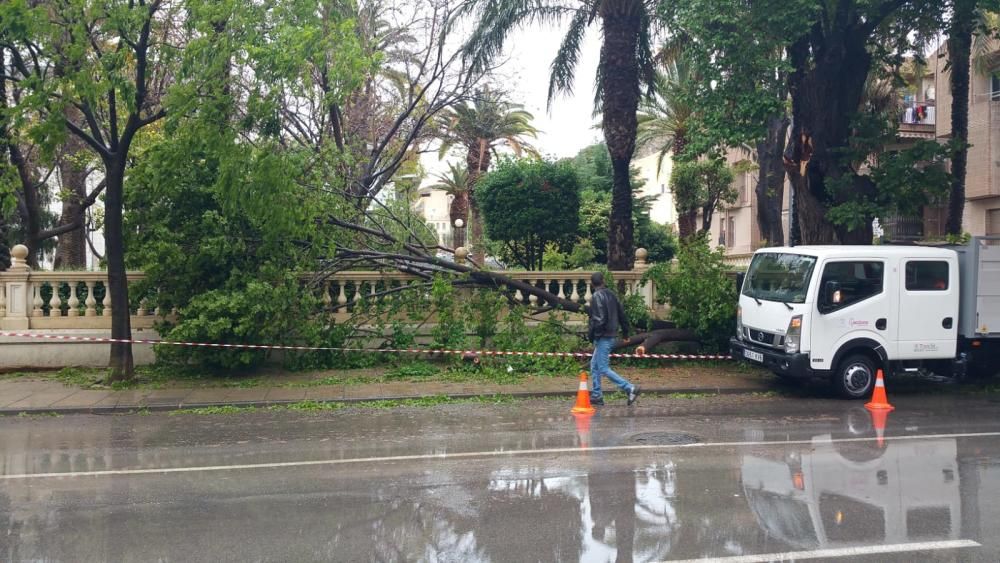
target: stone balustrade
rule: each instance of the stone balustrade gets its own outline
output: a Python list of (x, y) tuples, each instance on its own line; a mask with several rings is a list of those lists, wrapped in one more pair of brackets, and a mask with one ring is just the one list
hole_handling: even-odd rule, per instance
[[(0, 330), (51, 329), (111, 329), (111, 301), (107, 286), (107, 273), (103, 271), (32, 271), (26, 264), (28, 249), (20, 244), (12, 249), (12, 268), (0, 274)], [(406, 285), (422, 283), (418, 277), (397, 272), (363, 271), (344, 271), (323, 279), (314, 287), (323, 302), (334, 311), (333, 317), (338, 320), (349, 317), (362, 299), (369, 301), (390, 298), (394, 290)], [(589, 271), (509, 271), (503, 273), (512, 279), (544, 289), (562, 298), (584, 305), (589, 304), (593, 293)], [(631, 271), (612, 272), (615, 282), (623, 283), (628, 294), (639, 293), (650, 308), (655, 306), (655, 289), (652, 284), (642, 285), (641, 279), (646, 267), (646, 251), (640, 248), (636, 254), (636, 267)], [(151, 329), (156, 319), (170, 313), (150, 309), (145, 298), (130, 310), (133, 329)], [(513, 297), (515, 301), (529, 306), (538, 305), (538, 297), (515, 290)], [(130, 285), (146, 278), (142, 272), (128, 272), (127, 277)], [(306, 286), (318, 278), (314, 273), (304, 273), (300, 276)], [(463, 262), (468, 253), (462, 247), (456, 251), (457, 261)], [(138, 296), (130, 295), (134, 303)]]
[[(28, 249), (19, 244), (11, 250), (12, 264), (11, 269), (0, 273), (0, 328), (7, 330), (42, 329), (111, 329), (111, 296), (107, 288), (107, 273), (102, 271), (31, 271), (26, 264)], [(151, 328), (157, 311), (150, 311), (143, 301), (131, 311), (133, 329)], [(129, 272), (127, 276), (130, 284), (145, 278), (143, 272)]]
[[(342, 317), (355, 310), (357, 304), (364, 300), (369, 303), (375, 300), (390, 298), (393, 290), (408, 284), (417, 284), (423, 281), (416, 277), (404, 274), (372, 271), (351, 271), (334, 274), (320, 283), (319, 294), (326, 305), (336, 310), (335, 317)], [(513, 271), (503, 273), (514, 280), (526, 283), (554, 294), (561, 298), (585, 305), (589, 305), (593, 292), (589, 271)], [(624, 282), (627, 294), (640, 293), (649, 307), (653, 307), (654, 297), (651, 285), (643, 286), (641, 282), (642, 271), (612, 272), (615, 282)], [(528, 306), (538, 305), (538, 296), (526, 295), (519, 289), (514, 290), (513, 300)], [(304, 281), (315, 277), (309, 273), (301, 275)]]

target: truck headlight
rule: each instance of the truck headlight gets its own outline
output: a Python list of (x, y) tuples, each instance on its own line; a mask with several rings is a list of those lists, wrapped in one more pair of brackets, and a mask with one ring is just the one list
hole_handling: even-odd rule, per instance
[(802, 315), (797, 315), (791, 318), (786, 334), (784, 343), (786, 353), (791, 354), (798, 353), (800, 349), (801, 339)]
[(742, 341), (744, 338), (744, 331), (742, 321), (742, 307), (738, 305), (737, 309), (736, 320), (737, 338)]

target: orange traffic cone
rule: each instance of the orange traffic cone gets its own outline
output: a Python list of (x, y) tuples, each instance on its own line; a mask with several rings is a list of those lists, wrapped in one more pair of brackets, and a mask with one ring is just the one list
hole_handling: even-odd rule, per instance
[(890, 411), (894, 409), (894, 407), (888, 403), (885, 388), (883, 376), (883, 372), (880, 368), (877, 372), (876, 381), (871, 402), (867, 403), (865, 406), (869, 411), (884, 410)]
[(597, 411), (591, 406), (588, 384), (588, 375), (586, 371), (581, 371), (576, 403), (571, 412), (575, 414), (592, 414)]
[(884, 433), (889, 412), (893, 409), (889, 408), (890, 409), (877, 409), (871, 410), (872, 421), (876, 432), (876, 438), (878, 447), (880, 448), (884, 447)]
[(588, 449), (590, 441), (590, 420), (594, 414), (590, 413), (584, 414), (576, 413), (573, 416), (576, 422), (576, 428), (581, 449)]

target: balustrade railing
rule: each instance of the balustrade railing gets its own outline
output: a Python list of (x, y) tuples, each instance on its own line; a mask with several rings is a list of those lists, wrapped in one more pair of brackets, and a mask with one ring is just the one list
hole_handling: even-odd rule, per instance
[[(12, 248), (12, 268), (0, 274), (0, 329), (104, 329), (111, 327), (111, 295), (108, 289), (106, 271), (32, 271), (26, 266), (27, 250), (23, 245)], [(133, 328), (149, 328), (153, 326), (153, 317), (160, 312), (148, 310), (147, 301), (143, 300), (131, 310)], [(145, 279), (143, 272), (128, 272), (127, 279), (130, 284)]]
[[(28, 249), (19, 245), (12, 249), (12, 268), (0, 273), (0, 329), (8, 330), (29, 329), (109, 329), (111, 325), (111, 296), (107, 289), (107, 273), (103, 271), (32, 271), (26, 263)], [(416, 276), (395, 272), (365, 271), (344, 271), (321, 279), (314, 273), (301, 273), (304, 286), (312, 286), (335, 319), (344, 319), (356, 312), (361, 301), (371, 302), (391, 298), (403, 285), (427, 283)], [(586, 306), (590, 303), (594, 289), (590, 282), (590, 271), (508, 271), (503, 274), (514, 280), (545, 289), (561, 298)], [(655, 289), (652, 283), (642, 285), (642, 277), (646, 266), (644, 249), (638, 249), (635, 270), (611, 273), (615, 283), (623, 283), (627, 294), (640, 294), (650, 309), (655, 307)], [(176, 312), (150, 308), (149, 301), (141, 298), (131, 308), (132, 328), (152, 328), (156, 320)], [(530, 306), (538, 305), (538, 297), (515, 288), (512, 297), (515, 302)], [(128, 272), (129, 286), (146, 278), (143, 272)], [(130, 298), (134, 301), (140, 297), (130, 292)], [(430, 292), (426, 291), (425, 298), (430, 300)]]

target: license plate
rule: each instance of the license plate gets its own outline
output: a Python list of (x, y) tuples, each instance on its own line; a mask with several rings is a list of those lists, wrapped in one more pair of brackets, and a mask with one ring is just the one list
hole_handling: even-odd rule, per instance
[(750, 360), (760, 363), (764, 363), (764, 357), (762, 353), (756, 352), (749, 350), (744, 349), (743, 353), (744, 357)]

